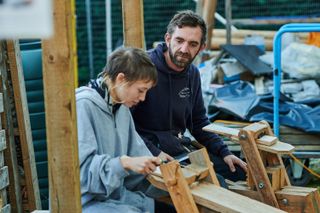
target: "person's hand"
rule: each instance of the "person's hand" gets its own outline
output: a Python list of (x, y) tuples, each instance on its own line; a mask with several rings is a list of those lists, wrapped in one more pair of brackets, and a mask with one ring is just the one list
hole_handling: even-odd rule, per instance
[(156, 168), (157, 166), (161, 164), (161, 159), (158, 157), (145, 156), (141, 157), (134, 157), (122, 156), (120, 159), (121, 162), (123, 166), (126, 170), (130, 170), (140, 174), (144, 174), (144, 175), (152, 173)]
[(166, 153), (162, 151), (161, 152), (158, 156), (162, 161), (162, 162), (171, 161), (175, 159)]
[(231, 171), (234, 172), (236, 171), (235, 166), (235, 165), (239, 165), (246, 173), (247, 171), (247, 164), (243, 161), (234, 155), (228, 155), (223, 158), (224, 162), (228, 165)]

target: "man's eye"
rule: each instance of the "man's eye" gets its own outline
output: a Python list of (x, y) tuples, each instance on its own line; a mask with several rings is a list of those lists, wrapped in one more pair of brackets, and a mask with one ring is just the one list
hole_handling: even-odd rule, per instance
[(196, 47), (199, 46), (195, 43), (191, 43), (191, 47)]

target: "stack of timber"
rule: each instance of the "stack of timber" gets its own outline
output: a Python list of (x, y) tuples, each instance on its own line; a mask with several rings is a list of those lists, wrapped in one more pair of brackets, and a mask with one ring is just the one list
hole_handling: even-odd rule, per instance
[(1, 71), (1, 91), (3, 94), (3, 106), (4, 112), (2, 118), (3, 125), (6, 131), (6, 138), (8, 146), (5, 155), (5, 161), (8, 166), (10, 183), (9, 188), (9, 196), (12, 212), (30, 212), (36, 209), (41, 209), (37, 174), (36, 172), (34, 154), (28, 109), (21, 61), (20, 52), (18, 41), (7, 41), (0, 44), (2, 48), (0, 51), (2, 53), (4, 61), (4, 67)]
[[(6, 93), (6, 89), (3, 84), (7, 67), (6, 66), (5, 44), (0, 41), (0, 75), (1, 79), (0, 88), (0, 113), (1, 117), (0, 124), (0, 213), (7, 213), (11, 212), (11, 206), (8, 202), (7, 195), (7, 188), (9, 185), (9, 178), (8, 167), (5, 162), (5, 154), (7, 159), (7, 157), (10, 152), (10, 142), (7, 148), (7, 141), (6, 135), (8, 135), (7, 126), (8, 126), (7, 119), (7, 115), (5, 111), (5, 104), (4, 99), (7, 99)], [(11, 187), (14, 183), (10, 184)]]
[[(273, 39), (277, 31), (272, 31), (252, 30), (246, 30), (240, 29), (238, 30), (233, 30), (231, 33), (231, 42), (233, 45), (237, 45), (244, 44), (244, 40), (246, 36), (252, 36), (256, 35), (261, 36), (264, 38), (265, 42), (265, 47), (267, 51), (272, 51), (273, 47)], [(211, 49), (215, 50), (220, 49), (220, 45), (222, 45), (226, 44), (226, 30), (222, 29), (214, 29), (212, 33), (211, 42)], [(306, 42), (308, 35), (308, 33), (295, 33), (294, 35), (302, 42)]]

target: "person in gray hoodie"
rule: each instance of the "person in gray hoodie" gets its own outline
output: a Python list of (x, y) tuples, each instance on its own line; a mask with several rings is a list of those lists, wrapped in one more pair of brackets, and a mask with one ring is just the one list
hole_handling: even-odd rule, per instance
[(161, 159), (157, 157), (153, 157), (143, 141), (135, 130), (134, 123), (128, 108), (137, 104), (145, 99), (146, 92), (157, 83), (157, 72), (153, 64), (146, 53), (142, 50), (134, 48), (122, 48), (113, 52), (108, 59), (108, 62), (101, 75), (97, 79), (90, 82), (88, 86), (79, 87), (76, 91), (76, 101), (80, 166), (81, 199), (83, 212), (92, 212), (96, 213), (103, 212), (114, 213), (124, 212), (128, 213), (145, 212), (154, 212), (154, 202), (152, 198), (146, 196), (145, 192), (149, 185), (144, 175), (149, 174), (155, 170), (156, 166), (161, 163)]

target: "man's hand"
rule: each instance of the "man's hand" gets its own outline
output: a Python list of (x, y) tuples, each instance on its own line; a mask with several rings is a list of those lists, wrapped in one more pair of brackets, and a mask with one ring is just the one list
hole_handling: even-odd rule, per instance
[(161, 159), (158, 157), (142, 156), (144, 157), (134, 157), (122, 156), (120, 159), (121, 162), (123, 166), (126, 170), (130, 170), (140, 174), (149, 174), (153, 172), (156, 168), (157, 166), (161, 164)]
[(166, 153), (162, 151), (161, 152), (158, 156), (162, 161), (162, 162), (171, 161), (175, 159)]
[(224, 162), (228, 165), (231, 171), (234, 172), (236, 171), (235, 166), (235, 165), (239, 165), (246, 173), (247, 171), (247, 164), (243, 161), (234, 155), (228, 155), (223, 158)]

